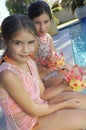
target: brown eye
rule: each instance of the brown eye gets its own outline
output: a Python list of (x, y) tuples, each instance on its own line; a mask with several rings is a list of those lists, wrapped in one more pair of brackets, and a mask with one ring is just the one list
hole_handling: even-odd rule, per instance
[(23, 43), (20, 41), (14, 40), (16, 41), (12, 41), (10, 42), (16, 45), (19, 45)]
[(31, 40), (33, 41), (27, 42), (30, 44), (34, 44), (36, 40)]
[(45, 23), (48, 23), (49, 21), (50, 20), (46, 20)]
[(15, 42), (16, 45), (19, 45), (21, 43), (19, 42)]

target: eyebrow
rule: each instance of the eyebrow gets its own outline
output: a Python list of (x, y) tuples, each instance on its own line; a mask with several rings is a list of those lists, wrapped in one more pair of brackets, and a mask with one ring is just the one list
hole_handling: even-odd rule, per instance
[(23, 41), (17, 40), (13, 40), (10, 42), (17, 42), (17, 41), (21, 42)]
[[(20, 42), (24, 43), (24, 41), (17, 40), (13, 40), (11, 41), (12, 43), (16, 42)], [(30, 43), (36, 40), (34, 39), (27, 42)]]

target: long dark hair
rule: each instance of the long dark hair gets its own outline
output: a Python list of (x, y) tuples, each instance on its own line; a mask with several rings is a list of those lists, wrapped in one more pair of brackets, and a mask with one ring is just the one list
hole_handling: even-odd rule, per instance
[(35, 28), (33, 22), (30, 20), (29, 20), (28, 16), (27, 16), (20, 14), (13, 14), (13, 15), (6, 17), (3, 21), (1, 25), (1, 31), (3, 39), (7, 42), (13, 37), (15, 33), (16, 33), (20, 30), (22, 29), (26, 29), (30, 32), (33, 32), (35, 35)]

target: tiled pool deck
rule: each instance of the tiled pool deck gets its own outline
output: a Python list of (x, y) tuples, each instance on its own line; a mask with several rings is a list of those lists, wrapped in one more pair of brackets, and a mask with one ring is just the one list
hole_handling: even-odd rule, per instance
[[(57, 50), (57, 51), (62, 52), (64, 53), (65, 59), (68, 63), (73, 64), (74, 64), (74, 60), (73, 55), (71, 43), (69, 34), (69, 30), (68, 29), (64, 29), (57, 32), (59, 33), (55, 35), (54, 34), (53, 38), (55, 45), (55, 46)], [(1, 107), (0, 110), (0, 130), (6, 130), (5, 127), (4, 122), (4, 118), (3, 114), (1, 110)], [(3, 52), (3, 50), (0, 51), (0, 57)], [(58, 27), (59, 29), (61, 28), (59, 27)]]

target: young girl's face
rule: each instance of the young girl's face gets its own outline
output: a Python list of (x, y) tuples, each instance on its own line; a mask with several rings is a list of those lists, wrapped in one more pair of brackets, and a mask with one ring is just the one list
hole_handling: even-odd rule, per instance
[(43, 14), (39, 16), (34, 18), (33, 21), (36, 29), (37, 35), (43, 36), (48, 32), (50, 25), (50, 19), (48, 14), (47, 13), (43, 13)]
[(8, 51), (9, 57), (14, 60), (14, 62), (20, 63), (21, 64), (27, 61), (28, 59), (28, 55), (32, 53), (33, 53), (33, 52), (35, 48), (35, 46), (36, 40), (34, 35), (30, 33), (26, 30), (22, 29), (24, 30), (22, 30), (17, 33), (16, 32), (16, 36), (15, 34), (11, 40), (9, 40), (8, 44), (6, 44)]

